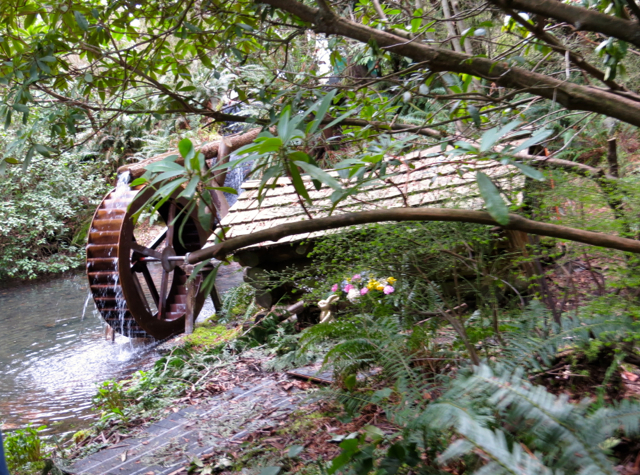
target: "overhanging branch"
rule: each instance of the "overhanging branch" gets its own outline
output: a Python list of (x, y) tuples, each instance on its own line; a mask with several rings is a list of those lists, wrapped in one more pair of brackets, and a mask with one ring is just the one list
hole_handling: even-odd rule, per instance
[[(186, 262), (193, 264), (212, 258), (221, 259), (238, 249), (269, 241), (277, 241), (287, 236), (379, 222), (424, 221), (464, 222), (495, 226), (499, 225), (487, 212), (481, 211), (438, 208), (397, 208), (344, 214), (335, 216), (279, 225), (269, 229), (229, 239), (213, 246), (190, 253)], [(509, 214), (509, 224), (503, 227), (507, 229), (517, 230), (533, 234), (569, 240), (602, 247), (640, 254), (640, 241), (562, 226), (533, 221), (514, 214)]]

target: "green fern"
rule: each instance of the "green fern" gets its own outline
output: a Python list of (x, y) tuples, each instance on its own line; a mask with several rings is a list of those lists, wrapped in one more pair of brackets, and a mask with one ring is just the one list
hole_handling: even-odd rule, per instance
[[(444, 430), (451, 427), (465, 440), (454, 444), (441, 456), (443, 462), (473, 451), (480, 451), (491, 461), (476, 473), (554, 473), (559, 470), (569, 473), (593, 474), (598, 473), (614, 475), (616, 471), (602, 448), (604, 442), (620, 429), (630, 435), (637, 434), (640, 426), (640, 403), (627, 401), (616, 407), (599, 409), (590, 414), (591, 405), (589, 399), (577, 404), (568, 403), (566, 395), (556, 396), (522, 378), (522, 370), (513, 371), (500, 365), (495, 371), (488, 366), (475, 367), (470, 375), (458, 378), (452, 387), (437, 403), (430, 406), (420, 417), (417, 424), (425, 424), (433, 429)], [(497, 414), (493, 417), (489, 417), (481, 408), (490, 408)], [(518, 470), (520, 465), (529, 467), (533, 472)], [(528, 447), (528, 453), (523, 453), (520, 448), (521, 443)], [(488, 426), (499, 427), (492, 431)], [(530, 456), (537, 450), (535, 457)]]
[(593, 338), (605, 341), (619, 341), (631, 332), (635, 331), (633, 320), (628, 317), (597, 314), (590, 314), (586, 316), (563, 317), (560, 325), (549, 323), (549, 332), (545, 332), (542, 325), (546, 321), (551, 321), (549, 312), (539, 301), (532, 301), (522, 316), (522, 320), (515, 330), (505, 335), (506, 344), (504, 364), (511, 368), (522, 367), (535, 372), (544, 370), (552, 365), (559, 351), (563, 348), (573, 346), (586, 347)]

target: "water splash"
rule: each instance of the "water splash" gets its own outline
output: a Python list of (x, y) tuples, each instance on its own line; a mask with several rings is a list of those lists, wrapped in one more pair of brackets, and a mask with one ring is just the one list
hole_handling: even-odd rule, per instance
[(0, 426), (18, 428), (31, 422), (37, 425), (50, 424), (50, 432), (78, 431), (78, 424), (86, 424), (85, 420), (96, 417), (91, 408), (91, 399), (95, 392), (95, 383), (105, 380), (125, 378), (136, 370), (143, 369), (160, 355), (144, 340), (132, 340), (117, 334), (114, 344), (103, 339), (103, 321), (99, 314), (86, 299), (87, 291), (86, 276), (79, 274), (0, 290)]

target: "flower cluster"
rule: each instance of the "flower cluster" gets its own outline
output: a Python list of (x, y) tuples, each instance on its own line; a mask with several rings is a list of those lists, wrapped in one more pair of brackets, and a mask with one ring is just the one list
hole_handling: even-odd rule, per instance
[(371, 291), (379, 291), (386, 295), (392, 294), (395, 290), (393, 286), (397, 280), (395, 277), (389, 277), (385, 279), (381, 279), (369, 278), (368, 282), (365, 285), (365, 280), (361, 274), (356, 274), (352, 277), (346, 279), (346, 284), (342, 286), (339, 284), (335, 284), (331, 287), (331, 291), (335, 293), (341, 291), (345, 292), (348, 300), (354, 302), (361, 296), (365, 295)]

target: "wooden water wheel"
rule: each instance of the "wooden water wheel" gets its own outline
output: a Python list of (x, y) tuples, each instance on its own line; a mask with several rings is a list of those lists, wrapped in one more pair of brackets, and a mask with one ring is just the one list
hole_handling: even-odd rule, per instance
[[(164, 339), (185, 330), (185, 316), (187, 309), (187, 273), (182, 256), (203, 247), (209, 234), (200, 225), (194, 213), (187, 215), (183, 211), (184, 201), (176, 198), (170, 199), (157, 210), (168, 227), (153, 242), (143, 246), (137, 242), (134, 233), (134, 215), (145, 203), (152, 194), (152, 190), (120, 184), (116, 189), (107, 194), (96, 211), (90, 229), (87, 246), (86, 265), (90, 288), (96, 305), (104, 320), (117, 332), (129, 337)], [(193, 313), (198, 314), (206, 297), (202, 291), (197, 293)]]

